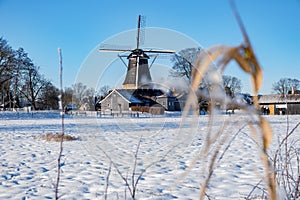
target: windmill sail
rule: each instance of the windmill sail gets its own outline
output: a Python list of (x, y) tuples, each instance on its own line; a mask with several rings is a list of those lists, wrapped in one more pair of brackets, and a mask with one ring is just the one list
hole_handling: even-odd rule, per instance
[(137, 42), (136, 41), (137, 45), (136, 49), (139, 49), (140, 41), (140, 33), (141, 23), (140, 25), (141, 21), (141, 15), (138, 16), (138, 21), (137, 36), (136, 38)]

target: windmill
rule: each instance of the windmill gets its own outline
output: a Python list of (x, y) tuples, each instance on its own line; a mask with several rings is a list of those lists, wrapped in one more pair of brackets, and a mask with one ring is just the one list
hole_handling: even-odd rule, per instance
[[(127, 67), (127, 71), (125, 79), (123, 83), (123, 88), (134, 89), (136, 89), (143, 85), (147, 85), (147, 84), (152, 82), (151, 74), (150, 73), (148, 61), (151, 58), (145, 53), (154, 53), (158, 55), (158, 54), (163, 53), (171, 54), (175, 53), (175, 51), (169, 50), (143, 50), (140, 48), (141, 40), (141, 15), (139, 15), (138, 18), (137, 32), (136, 39), (136, 48), (132, 50), (133, 49), (102, 48), (98, 49), (102, 52), (130, 52), (130, 54), (126, 57), (128, 60), (128, 65), (122, 60), (122, 56), (119, 55), (120, 58), (126, 66)], [(155, 60), (156, 59), (154, 59), (151, 65), (152, 65)]]

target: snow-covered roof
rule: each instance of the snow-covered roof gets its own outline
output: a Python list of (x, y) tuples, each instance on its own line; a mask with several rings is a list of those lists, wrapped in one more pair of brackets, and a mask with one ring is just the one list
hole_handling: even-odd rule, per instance
[(285, 95), (273, 94), (271, 95), (263, 95), (258, 97), (258, 100), (260, 104), (264, 104), (279, 103), (300, 103), (300, 94), (289, 94)]
[(120, 94), (120, 96), (121, 96), (130, 103), (143, 103), (143, 101), (136, 97), (135, 97), (131, 91), (132, 90), (120, 89), (116, 89), (116, 92)]
[(115, 89), (111, 92), (102, 100), (99, 102), (101, 103), (111, 96), (112, 94), (116, 93), (120, 95), (123, 99), (129, 103), (143, 103), (143, 101), (134, 96), (132, 92), (134, 90), (122, 89)]
[(101, 103), (107, 99), (112, 95), (117, 93), (119, 96), (129, 103), (134, 103), (141, 104), (146, 102), (153, 101), (153, 98), (151, 97), (160, 98), (175, 98), (169, 93), (165, 93), (159, 89), (113, 89), (113, 91), (112, 91), (102, 100), (99, 102)]

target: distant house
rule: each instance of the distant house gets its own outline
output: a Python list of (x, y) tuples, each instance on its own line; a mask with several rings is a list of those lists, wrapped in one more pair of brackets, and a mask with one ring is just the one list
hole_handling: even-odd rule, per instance
[(165, 110), (170, 111), (180, 110), (180, 106), (178, 101), (175, 97), (170, 94), (165, 94), (162, 90), (158, 89), (113, 89), (105, 98), (100, 101), (101, 109), (103, 111), (108, 110), (121, 112), (139, 108), (149, 108), (153, 106), (159, 106)]
[(258, 96), (258, 101), (261, 108), (262, 114), (265, 110), (266, 111), (271, 115), (290, 114), (300, 114), (300, 94), (292, 94), (282, 95), (276, 94), (274, 95), (264, 95)]
[(177, 111), (181, 110), (181, 104), (179, 100), (180, 99), (178, 99), (172, 95), (168, 93), (164, 93), (161, 95), (156, 97), (156, 102), (161, 105), (166, 109), (164, 110), (173, 111)]

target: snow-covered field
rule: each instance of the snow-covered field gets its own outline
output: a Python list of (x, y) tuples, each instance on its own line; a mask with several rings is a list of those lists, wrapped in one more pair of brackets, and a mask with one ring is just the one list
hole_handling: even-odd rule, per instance
[[(260, 157), (258, 145), (246, 124), (245, 120), (250, 119), (248, 115), (240, 113), (233, 115), (218, 115), (214, 117), (210, 127), (208, 126), (209, 116), (188, 117), (184, 121), (179, 114), (170, 114), (166, 116), (149, 117), (142, 115), (138, 118), (117, 118), (107, 117), (99, 118), (91, 116), (65, 116), (65, 134), (76, 136), (78, 140), (64, 142), (63, 148), (61, 181), (59, 187), (59, 194), (62, 199), (131, 199), (128, 186), (132, 190), (132, 182), (137, 182), (136, 199), (198, 199), (200, 192), (200, 188), (208, 174), (208, 169), (212, 154), (219, 147), (216, 143), (204, 154), (207, 141), (207, 134), (211, 131), (211, 139), (221, 130), (222, 145), (218, 151), (213, 173), (206, 192), (211, 199), (244, 199), (251, 193), (252, 197), (262, 195), (262, 189), (257, 189), (252, 193), (253, 188), (259, 183), (259, 188), (265, 187), (265, 183), (261, 181), (264, 175), (264, 169)], [(0, 199), (54, 199), (54, 190), (57, 174), (57, 160), (59, 152), (59, 143), (46, 141), (40, 138), (43, 134), (52, 133), (61, 133), (61, 120), (58, 112), (38, 112), (32, 113), (0, 112)], [(270, 156), (274, 153), (280, 139), (300, 121), (300, 116), (266, 116), (271, 125), (273, 132), (273, 140), (270, 151)], [(297, 128), (293, 135), (294, 139), (300, 140), (300, 128)], [(300, 155), (300, 146), (297, 146), (298, 151)], [(126, 185), (124, 179), (130, 184)]]

